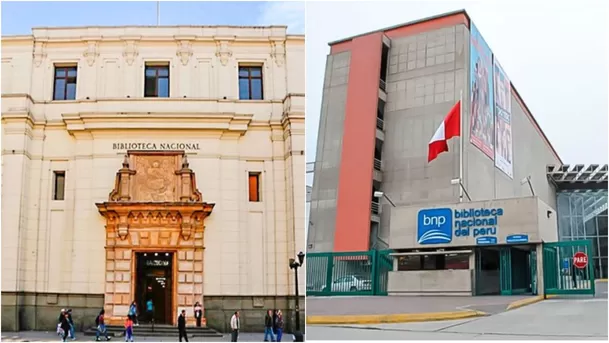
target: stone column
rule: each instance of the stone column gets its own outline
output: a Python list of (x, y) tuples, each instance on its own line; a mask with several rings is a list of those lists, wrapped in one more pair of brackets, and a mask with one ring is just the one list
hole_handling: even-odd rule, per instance
[(186, 310), (187, 316), (187, 325), (194, 325), (196, 322), (194, 318), (194, 304), (200, 297), (200, 293), (198, 296), (195, 291), (195, 285), (194, 278), (195, 274), (194, 269), (194, 264), (195, 254), (194, 247), (189, 248), (184, 248), (178, 251), (178, 259), (177, 274), (178, 278), (177, 283), (177, 313), (179, 314), (182, 310)]

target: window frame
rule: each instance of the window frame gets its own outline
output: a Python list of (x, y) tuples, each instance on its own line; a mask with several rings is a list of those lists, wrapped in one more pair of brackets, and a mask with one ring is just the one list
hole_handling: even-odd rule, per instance
[[(65, 170), (57, 170), (53, 171), (53, 201), (64, 201), (65, 199), (66, 178), (66, 174)], [(59, 176), (63, 177), (63, 181), (61, 193), (61, 198), (59, 197), (58, 188), (59, 190), (58, 183)]]
[[(252, 100), (257, 101), (264, 100), (264, 64), (244, 63), (239, 63), (238, 66), (238, 92), (239, 100), (248, 101)], [(254, 99), (252, 96), (252, 80), (260, 80), (260, 99)], [(245, 99), (241, 98), (241, 87), (240, 87), (242, 78), (248, 81), (248, 98)], [(260, 71), (260, 76), (252, 76), (251, 69), (256, 69)], [(248, 77), (241, 76), (241, 72), (242, 68), (247, 69), (248, 71)]]
[[(423, 271), (456, 270), (466, 270), (470, 269), (469, 254), (461, 253), (453, 253), (448, 251), (444, 254), (432, 254), (406, 255), (398, 256), (397, 271), (402, 271), (406, 272), (411, 271)], [(447, 261), (451, 261), (454, 256), (455, 260), (457, 256), (464, 257), (466, 266), (463, 268), (447, 268)], [(402, 259), (411, 261), (411, 265), (402, 263), (401, 262)], [(414, 266), (411, 268), (406, 268), (406, 266)]]
[[(66, 63), (58, 63), (53, 65), (53, 86), (52, 101), (72, 101), (76, 100), (77, 87), (78, 81), (78, 64)], [(57, 84), (58, 79), (64, 80), (63, 93), (63, 99), (56, 98)], [(75, 88), (74, 93), (74, 99), (67, 99), (67, 94), (68, 84), (72, 84), (73, 83)], [(70, 77), (68, 72), (71, 70), (75, 70), (76, 76)], [(64, 75), (58, 77), (57, 74), (58, 70), (64, 70)], [(74, 82), (69, 82), (72, 78)]]
[[(252, 171), (248, 172), (248, 202), (255, 203), (257, 203), (262, 202), (261, 195), (261, 189), (260, 185), (261, 177), (261, 172), (255, 172)], [(251, 180), (252, 176), (256, 178), (256, 187), (255, 192), (256, 196), (256, 200), (252, 200), (252, 192), (251, 185), (252, 187)]]
[[(170, 62), (155, 62), (151, 61), (144, 63), (144, 85), (143, 94), (144, 98), (171, 98), (171, 67)], [(154, 95), (148, 95), (147, 90), (147, 81), (149, 78), (146, 71), (150, 68), (155, 70), (155, 76), (150, 78), (154, 80)], [(164, 79), (167, 78), (167, 96), (159, 96), (159, 89), (158, 85), (159, 79)], [(167, 76), (159, 76), (159, 71), (165, 68), (167, 69)]]

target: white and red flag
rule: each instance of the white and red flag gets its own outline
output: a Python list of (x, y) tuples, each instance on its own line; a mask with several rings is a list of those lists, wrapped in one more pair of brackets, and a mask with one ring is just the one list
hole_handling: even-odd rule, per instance
[(430, 162), (436, 158), (440, 153), (448, 151), (448, 146), (447, 141), (452, 138), (461, 136), (461, 100), (454, 105), (436, 131), (428, 145), (428, 162)]

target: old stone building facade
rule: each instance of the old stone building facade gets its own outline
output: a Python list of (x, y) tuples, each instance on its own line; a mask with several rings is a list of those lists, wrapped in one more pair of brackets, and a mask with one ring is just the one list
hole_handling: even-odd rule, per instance
[(225, 331), (232, 311), (241, 310), (243, 329), (259, 327), (266, 308), (281, 308), (291, 318), (295, 279), (287, 261), (304, 248), (305, 235), (304, 128), (304, 35), (286, 35), (286, 27), (118, 27), (34, 28), (31, 35), (2, 37), (2, 330), (51, 329), (61, 308), (73, 308), (77, 325), (89, 326), (102, 307), (112, 323), (126, 316), (129, 303), (136, 301), (141, 310), (148, 299), (154, 299), (157, 321), (173, 324), (181, 308), (192, 318), (194, 302), (201, 302), (208, 325)]

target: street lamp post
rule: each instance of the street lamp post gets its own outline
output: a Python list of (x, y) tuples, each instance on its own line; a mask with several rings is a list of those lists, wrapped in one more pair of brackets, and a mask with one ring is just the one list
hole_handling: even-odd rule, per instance
[(302, 251), (297, 254), (298, 262), (294, 258), (290, 258), (289, 263), (289, 267), (294, 270), (295, 280), (295, 297), (296, 295), (295, 304), (295, 321), (296, 319), (295, 327), (296, 329), (294, 334), (295, 338), (295, 341), (302, 341), (302, 335), (300, 332), (300, 319), (299, 296), (299, 290), (298, 273), (298, 269), (303, 266), (305, 255)]

